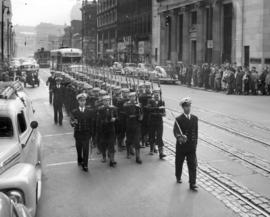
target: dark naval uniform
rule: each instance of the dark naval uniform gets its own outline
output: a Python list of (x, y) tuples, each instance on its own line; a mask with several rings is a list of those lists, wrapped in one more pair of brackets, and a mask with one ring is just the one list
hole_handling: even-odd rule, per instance
[(88, 167), (89, 147), (89, 143), (92, 136), (93, 128), (93, 115), (94, 115), (92, 110), (86, 107), (83, 110), (79, 107), (72, 111), (71, 116), (71, 124), (74, 128), (74, 137), (76, 141), (77, 156), (78, 164), (83, 166), (84, 167)]
[(46, 84), (47, 85), (49, 86), (49, 103), (52, 104), (53, 100), (53, 91), (55, 87), (56, 83), (55, 78), (55, 76), (50, 76), (47, 81)]
[(127, 101), (128, 103), (128, 99), (121, 98), (117, 98), (115, 102), (115, 105), (118, 109), (118, 113), (117, 130), (117, 138), (119, 150), (123, 149), (125, 145), (124, 146), (124, 141), (126, 134), (126, 114), (125, 112), (124, 105)]
[(126, 117), (126, 137), (127, 155), (129, 158), (130, 152), (132, 147), (134, 147), (136, 151), (136, 161), (137, 163), (141, 163), (140, 156), (140, 147), (141, 129), (142, 111), (140, 105), (134, 103), (128, 102), (124, 104), (124, 108)]
[(160, 100), (151, 99), (149, 102), (147, 109), (149, 118), (148, 117), (149, 133), (150, 149), (150, 153), (151, 155), (154, 151), (154, 146), (155, 144), (159, 147), (160, 158), (164, 158), (163, 149), (164, 144), (163, 141), (163, 118), (165, 115), (165, 105), (164, 101)]
[[(198, 119), (195, 115), (190, 115), (190, 118), (186, 117), (185, 114), (183, 114), (176, 118), (178, 125), (175, 122), (174, 127), (174, 134), (177, 139), (176, 148), (175, 171), (175, 173), (177, 180), (181, 180), (182, 170), (183, 165), (185, 158), (187, 161), (188, 168), (189, 174), (189, 182), (191, 186), (196, 184), (196, 180), (197, 160), (196, 154), (198, 135)], [(181, 134), (178, 127), (179, 126), (183, 134), (187, 137), (187, 141), (186, 142), (182, 142), (180, 143), (179, 139), (181, 135)]]
[(146, 145), (147, 140), (147, 136), (149, 136), (149, 129), (148, 120), (149, 116), (147, 106), (150, 99), (151, 101), (152, 96), (151, 93), (146, 93), (139, 96), (139, 101), (141, 105), (143, 114), (143, 117), (141, 129), (141, 137), (143, 145), (143, 146)]
[(62, 124), (63, 116), (63, 112), (64, 94), (64, 89), (62, 85), (56, 85), (53, 90), (53, 98), (54, 116), (54, 120), (57, 125), (58, 122), (61, 126)]
[(115, 153), (115, 142), (116, 138), (115, 125), (115, 121), (112, 121), (113, 118), (117, 119), (117, 111), (115, 107), (113, 106), (102, 106), (98, 108), (97, 113), (97, 127), (100, 146), (100, 150), (103, 156), (103, 159), (106, 159), (106, 155), (108, 151), (109, 156)]

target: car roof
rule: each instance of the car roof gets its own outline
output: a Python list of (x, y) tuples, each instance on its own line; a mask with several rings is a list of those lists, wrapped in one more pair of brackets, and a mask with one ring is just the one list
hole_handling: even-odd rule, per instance
[(16, 96), (15, 96), (10, 99), (0, 99), (0, 115), (4, 115), (7, 114), (12, 115), (18, 113), (24, 105), (20, 98), (19, 97), (22, 97), (24, 99), (26, 99), (26, 95), (24, 93), (20, 92), (18, 92), (18, 97)]

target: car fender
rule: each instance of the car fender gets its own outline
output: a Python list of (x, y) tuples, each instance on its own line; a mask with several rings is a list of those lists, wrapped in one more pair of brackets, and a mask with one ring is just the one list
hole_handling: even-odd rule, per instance
[(25, 205), (30, 212), (33, 217), (35, 215), (36, 209), (37, 197), (36, 199), (37, 193), (37, 185), (38, 181), (36, 173), (36, 168), (32, 165), (30, 164), (18, 163), (0, 175), (0, 191), (10, 190), (14, 189), (15, 190), (19, 190), (24, 194), (25, 204)]

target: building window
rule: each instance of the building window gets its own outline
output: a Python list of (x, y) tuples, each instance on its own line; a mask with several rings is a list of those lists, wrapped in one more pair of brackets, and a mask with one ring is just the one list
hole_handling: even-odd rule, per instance
[(191, 14), (191, 23), (192, 25), (196, 25), (197, 23), (197, 11), (192, 11)]

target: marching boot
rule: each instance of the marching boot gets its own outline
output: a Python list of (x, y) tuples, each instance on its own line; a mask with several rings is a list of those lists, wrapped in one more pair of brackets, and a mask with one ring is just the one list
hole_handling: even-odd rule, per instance
[(126, 149), (127, 151), (127, 159), (130, 159), (130, 147), (128, 145)]
[(142, 164), (142, 161), (140, 155), (140, 149), (136, 149), (136, 163), (138, 164)]
[(129, 147), (129, 149), (130, 155), (134, 156), (135, 155), (134, 148), (133, 147)]
[(150, 151), (149, 155), (154, 155), (154, 147), (151, 143), (150, 147)]
[(158, 150), (155, 144), (154, 145), (154, 153), (158, 153)]
[(106, 163), (107, 159), (106, 161), (106, 153), (102, 155), (103, 157), (101, 161), (102, 163)]
[(166, 156), (164, 153), (162, 146), (160, 149), (159, 147), (159, 157), (161, 160), (165, 158)]
[(115, 163), (114, 157), (114, 153), (111, 153), (110, 156), (110, 167), (115, 167), (117, 163), (116, 161)]

